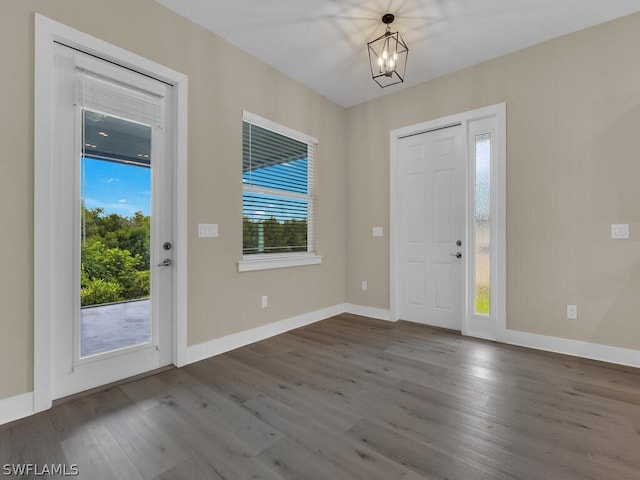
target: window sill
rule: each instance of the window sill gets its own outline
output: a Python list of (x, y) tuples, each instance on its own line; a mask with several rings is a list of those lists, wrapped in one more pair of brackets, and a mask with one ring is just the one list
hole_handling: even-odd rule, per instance
[(323, 257), (312, 253), (299, 255), (271, 255), (267, 256), (259, 255), (252, 255), (243, 257), (243, 260), (238, 261), (238, 271), (241, 272), (261, 270), (292, 267), (310, 265), (321, 264)]

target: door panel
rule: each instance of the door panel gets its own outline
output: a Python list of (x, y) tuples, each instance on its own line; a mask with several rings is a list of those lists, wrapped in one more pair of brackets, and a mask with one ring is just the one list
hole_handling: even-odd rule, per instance
[(455, 291), (456, 287), (453, 283), (452, 272), (452, 267), (451, 263), (433, 263), (435, 294), (435, 302), (434, 307), (441, 310), (448, 311), (453, 313), (455, 309), (454, 302), (456, 296)]
[(405, 202), (411, 207), (402, 212), (407, 214), (405, 217), (407, 229), (407, 236), (406, 241), (419, 248), (424, 245), (426, 232), (425, 227), (425, 222), (426, 218), (425, 214), (424, 191), (426, 187), (425, 178), (424, 174), (419, 173), (415, 174), (408, 174), (406, 178), (406, 183), (407, 189), (404, 193), (407, 197)]
[(433, 225), (435, 231), (433, 240), (435, 244), (448, 246), (452, 240), (452, 230), (454, 226), (454, 207), (455, 203), (453, 198), (454, 192), (454, 173), (450, 169), (442, 171), (434, 171), (433, 186), (435, 191), (432, 197), (435, 221)]
[(463, 274), (464, 259), (455, 257), (455, 253), (463, 249), (455, 243), (464, 239), (464, 225), (465, 185), (463, 128), (457, 126), (404, 138), (399, 141), (400, 223), (400, 292), (399, 315), (401, 319), (453, 329), (460, 329), (462, 316)]
[(424, 276), (425, 272), (425, 266), (424, 262), (407, 262), (406, 266), (407, 300), (407, 304), (418, 307), (424, 307), (425, 284), (425, 280)]

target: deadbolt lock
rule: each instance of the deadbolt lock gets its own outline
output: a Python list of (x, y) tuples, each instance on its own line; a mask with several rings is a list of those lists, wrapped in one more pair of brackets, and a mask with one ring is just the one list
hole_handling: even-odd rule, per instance
[(163, 245), (164, 250), (171, 250), (172, 246), (172, 243), (170, 242), (165, 242)]

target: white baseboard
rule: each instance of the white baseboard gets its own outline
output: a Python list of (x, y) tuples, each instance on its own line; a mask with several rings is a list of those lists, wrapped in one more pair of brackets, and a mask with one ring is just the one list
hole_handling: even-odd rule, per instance
[[(640, 350), (636, 350), (599, 344), (531, 333), (513, 330), (504, 330), (499, 336), (499, 342), (535, 349), (563, 354), (617, 364), (640, 368)], [(345, 312), (392, 322), (390, 310), (345, 303)]]
[(391, 315), (390, 310), (386, 309), (377, 308), (358, 305), (347, 303), (345, 306), (345, 313), (349, 313), (373, 318), (381, 320), (390, 321), (396, 321), (391, 319)]
[(505, 330), (499, 337), (499, 341), (510, 344), (541, 350), (601, 361), (622, 365), (640, 368), (640, 350), (636, 350), (562, 338), (548, 336), (513, 330)]
[(185, 361), (181, 366), (208, 358), (286, 332), (304, 326), (320, 321), (345, 312), (345, 304), (339, 304), (334, 306), (325, 308), (263, 326), (240, 332), (195, 345), (188, 346), (186, 350)]
[(28, 416), (34, 414), (33, 392), (28, 392), (0, 400), (0, 425), (14, 421)]

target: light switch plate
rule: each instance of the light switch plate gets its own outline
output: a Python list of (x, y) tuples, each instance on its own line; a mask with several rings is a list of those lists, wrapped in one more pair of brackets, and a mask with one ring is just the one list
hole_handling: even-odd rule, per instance
[(611, 224), (611, 239), (629, 239), (629, 224)]
[(383, 227), (373, 227), (372, 229), (372, 233), (373, 237), (383, 237), (383, 231), (384, 233)]
[(218, 224), (198, 224), (198, 237), (218, 237)]

